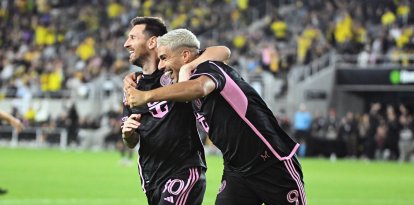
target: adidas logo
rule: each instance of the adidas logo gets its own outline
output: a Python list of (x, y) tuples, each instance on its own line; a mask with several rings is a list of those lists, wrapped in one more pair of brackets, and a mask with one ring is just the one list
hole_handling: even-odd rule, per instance
[(164, 200), (170, 202), (170, 203), (174, 203), (174, 201), (173, 196), (169, 196), (169, 197), (164, 198)]

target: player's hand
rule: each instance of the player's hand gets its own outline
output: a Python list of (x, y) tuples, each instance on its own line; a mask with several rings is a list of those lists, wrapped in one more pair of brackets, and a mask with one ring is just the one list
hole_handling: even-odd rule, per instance
[(25, 127), (24, 126), (19, 119), (15, 118), (13, 119), (11, 119), (10, 123), (15, 129), (17, 133), (21, 132)]
[(131, 108), (134, 107), (140, 106), (145, 104), (146, 103), (145, 98), (145, 92), (143, 91), (138, 90), (130, 87), (129, 89), (128, 87), (126, 94), (127, 92), (127, 103)]
[(135, 129), (136, 129), (141, 125), (140, 121), (141, 117), (141, 114), (131, 114), (128, 118), (123, 124), (122, 129), (122, 134), (127, 137), (132, 135), (135, 131)]
[(123, 82), (123, 88), (124, 92), (126, 92), (128, 88), (133, 87), (131, 88), (135, 88), (137, 85), (137, 81), (138, 83), (141, 77), (141, 74), (136, 75), (138, 74), (134, 72), (132, 73), (130, 73), (125, 76)]
[(179, 75), (179, 81), (177, 82), (181, 82), (189, 80), (190, 76), (192, 72), (195, 68), (195, 67), (191, 65), (193, 64), (185, 64), (180, 68)]

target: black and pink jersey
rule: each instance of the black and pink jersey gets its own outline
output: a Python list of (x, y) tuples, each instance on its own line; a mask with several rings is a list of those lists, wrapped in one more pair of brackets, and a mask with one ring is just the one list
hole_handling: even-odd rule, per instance
[(210, 77), (215, 83), (216, 87), (214, 91), (205, 97), (197, 99), (192, 102), (197, 120), (202, 124), (204, 129), (208, 134), (213, 143), (220, 149), (223, 154), (225, 170), (236, 172), (243, 175), (250, 175), (262, 170), (275, 162), (291, 158), (295, 153), (299, 146), (296, 142), (291, 139), (280, 127), (274, 115), (256, 91), (247, 83), (243, 80), (237, 71), (222, 62), (210, 61), (206, 61), (198, 66), (189, 79), (195, 79), (202, 75)]
[[(190, 103), (183, 103), (166, 101), (149, 103), (145, 107), (130, 108), (124, 104), (124, 112), (122, 122), (124, 122), (130, 115), (135, 113), (142, 114), (141, 120), (141, 124), (137, 131), (140, 136), (140, 144), (138, 152), (139, 156), (139, 169), (144, 192), (154, 189), (167, 179), (170, 175), (189, 167), (206, 167), (205, 162), (204, 149), (196, 128), (196, 123)], [(162, 71), (157, 70), (152, 75), (142, 75), (138, 85), (137, 89), (146, 91), (158, 88), (169, 84), (169, 78), (164, 77)]]

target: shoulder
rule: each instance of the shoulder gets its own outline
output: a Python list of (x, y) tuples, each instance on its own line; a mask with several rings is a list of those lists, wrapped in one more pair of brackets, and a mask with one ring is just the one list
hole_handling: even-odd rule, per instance
[(213, 61), (209, 60), (200, 64), (196, 67), (195, 71), (200, 70), (209, 70), (218, 71), (223, 70), (228, 66), (224, 63), (219, 61)]

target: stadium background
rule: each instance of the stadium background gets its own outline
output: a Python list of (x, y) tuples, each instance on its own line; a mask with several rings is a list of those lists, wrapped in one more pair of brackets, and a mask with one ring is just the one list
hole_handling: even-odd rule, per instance
[[(23, 121), (28, 129), (18, 134), (5, 123), (0, 130), (0, 188), (7, 189), (8, 193), (0, 196), (0, 204), (143, 204), (145, 200), (140, 189), (135, 163), (128, 161), (128, 152), (122, 157), (114, 151), (119, 149), (119, 123), (122, 79), (125, 74), (140, 69), (129, 65), (126, 50), (122, 47), (129, 29), (129, 20), (138, 15), (162, 16), (170, 29), (184, 27), (193, 31), (200, 39), (203, 47), (214, 45), (227, 45), (232, 51), (230, 62), (263, 97), (285, 130), (305, 145), (298, 153), (302, 159), (309, 202), (315, 204), (411, 204), (414, 199), (409, 192), (414, 183), (414, 174), (412, 165), (414, 89), (413, 49), (414, 41), (413, 1), (393, 0), (330, 1), (314, 0), (207, 0), (203, 1), (187, 0), (172, 1), (150, 0), (89, 0), (0, 0), (0, 11), (0, 100), (0, 109), (11, 113)], [(209, 154), (209, 184), (205, 204), (212, 204), (218, 187), (222, 165), (215, 149), (206, 142)]]

